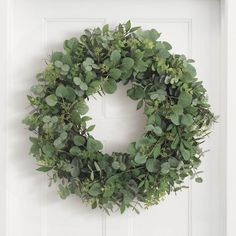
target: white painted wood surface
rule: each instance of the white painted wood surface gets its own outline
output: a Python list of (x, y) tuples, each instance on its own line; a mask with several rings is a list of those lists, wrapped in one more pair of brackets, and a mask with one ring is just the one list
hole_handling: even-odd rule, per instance
[[(72, 236), (80, 234), (110, 236), (122, 235), (133, 236), (155, 235), (166, 236), (225, 236), (224, 191), (224, 145), (224, 91), (220, 55), (220, 2), (216, 0), (148, 0), (112, 1), (104, 0), (93, 2), (78, 0), (36, 1), (24, 0), (9, 0), (7, 8), (3, 3), (3, 9), (7, 9), (8, 21), (3, 21), (3, 29), (9, 28), (4, 32), (7, 36), (8, 48), (1, 46), (4, 53), (8, 58), (8, 66), (3, 66), (7, 59), (3, 58), (1, 65), (5, 74), (1, 97), (7, 101), (7, 110), (3, 99), (1, 119), (3, 123), (7, 121), (7, 131), (5, 125), (1, 130), (5, 134), (0, 136), (4, 148), (7, 143), (7, 153), (2, 149), (3, 154), (1, 160), (1, 192), (7, 191), (7, 195), (0, 194), (3, 209), (0, 216), (2, 226), (0, 231), (6, 229), (1, 235), (14, 236), (28, 236), (67, 235)], [(215, 113), (221, 115), (220, 123), (216, 125), (210, 138), (203, 147), (212, 150), (205, 155), (202, 168), (205, 172), (203, 176), (206, 181), (202, 184), (190, 183), (191, 188), (176, 195), (170, 195), (165, 202), (148, 210), (143, 210), (140, 215), (130, 212), (124, 215), (115, 214), (108, 217), (97, 210), (93, 211), (87, 208), (76, 198), (72, 197), (65, 201), (60, 200), (56, 193), (56, 188), (47, 188), (47, 178), (34, 170), (36, 167), (32, 158), (27, 155), (30, 145), (27, 139), (30, 134), (22, 127), (21, 120), (27, 112), (26, 108), (27, 104), (25, 96), (30, 86), (34, 81), (34, 75), (44, 67), (44, 59), (52, 50), (61, 49), (63, 40), (73, 36), (79, 36), (84, 28), (90, 27), (101, 26), (105, 23), (113, 25), (131, 19), (133, 24), (142, 26), (146, 28), (155, 28), (163, 33), (161, 38), (170, 42), (173, 46), (173, 52), (185, 54), (196, 59), (199, 79), (203, 80), (205, 86), (208, 90), (210, 102)], [(125, 89), (121, 87), (115, 95), (109, 95), (96, 101), (91, 99), (90, 104), (90, 111), (97, 126), (94, 135), (105, 142), (105, 151), (109, 152), (112, 150), (123, 151), (131, 141), (141, 133), (144, 122), (142, 115), (135, 111), (135, 104), (124, 97)], [(4, 117), (7, 111), (7, 119)]]
[(227, 187), (226, 197), (227, 203), (227, 215), (226, 213), (227, 221), (227, 236), (232, 236), (236, 235), (236, 197), (236, 187), (235, 183), (236, 177), (236, 170), (235, 172), (236, 160), (235, 138), (236, 124), (235, 122), (236, 118), (236, 108), (235, 104), (236, 98), (235, 87), (236, 89), (235, 70), (236, 40), (236, 13), (235, 15), (236, 7), (236, 1), (232, 0), (226, 0), (223, 6), (224, 8), (223, 22), (224, 24), (224, 36), (225, 36), (223, 44), (228, 48), (224, 52), (225, 63), (226, 67), (224, 75), (226, 76), (227, 80), (227, 166), (226, 164), (227, 175), (226, 179)]

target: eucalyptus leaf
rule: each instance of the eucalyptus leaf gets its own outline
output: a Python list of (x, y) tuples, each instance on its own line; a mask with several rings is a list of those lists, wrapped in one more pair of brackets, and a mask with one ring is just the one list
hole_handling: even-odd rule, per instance
[(180, 146), (180, 151), (182, 156), (184, 160), (188, 161), (190, 158), (190, 151), (187, 150), (187, 148), (186, 150), (182, 144)]
[(147, 157), (140, 153), (137, 153), (135, 157), (135, 162), (138, 164), (144, 164), (146, 162), (147, 158)]
[(110, 94), (114, 93), (117, 89), (117, 85), (115, 81), (111, 79), (106, 81), (105, 81), (102, 87), (104, 91), (105, 92), (109, 94)]
[(90, 136), (87, 140), (87, 150), (93, 152), (95, 152), (101, 150), (103, 148), (103, 144), (98, 140), (95, 139), (91, 137)]
[(130, 70), (134, 65), (134, 60), (132, 58), (128, 57), (124, 58), (123, 57), (122, 64), (122, 68), (126, 70)]
[(118, 50), (114, 50), (111, 54), (110, 59), (114, 64), (116, 64), (120, 61), (121, 57), (121, 55), (119, 51)]
[(182, 115), (181, 119), (181, 123), (184, 125), (189, 126), (193, 124), (193, 116), (189, 114), (185, 114), (183, 115)]
[(57, 103), (57, 97), (53, 94), (50, 95), (45, 98), (47, 104), (52, 107), (56, 105)]
[(80, 173), (80, 166), (79, 162), (77, 158), (74, 158), (71, 163), (71, 172), (70, 170), (72, 177), (78, 177)]
[(110, 71), (110, 77), (115, 80), (119, 79), (121, 75), (121, 70), (116, 68), (112, 68)]
[(190, 106), (192, 101), (192, 95), (184, 91), (182, 92), (181, 93), (178, 99), (178, 104), (184, 108)]
[(160, 161), (156, 159), (148, 159), (146, 163), (146, 167), (149, 172), (154, 173), (159, 171), (161, 166), (160, 165)]
[(102, 192), (101, 189), (101, 185), (98, 183), (94, 183), (90, 188), (88, 192), (91, 196), (95, 197), (99, 196)]
[(73, 140), (75, 145), (80, 146), (84, 145), (86, 141), (86, 140), (83, 136), (77, 135), (75, 136), (74, 136)]

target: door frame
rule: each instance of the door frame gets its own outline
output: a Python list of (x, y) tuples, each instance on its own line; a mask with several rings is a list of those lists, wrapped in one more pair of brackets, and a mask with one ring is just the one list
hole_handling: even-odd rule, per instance
[[(235, 188), (236, 173), (235, 169), (236, 163), (236, 154), (234, 140), (234, 130), (236, 130), (236, 104), (236, 92), (234, 91), (236, 87), (236, 80), (234, 77), (236, 48), (236, 0), (211, 0), (214, 1), (220, 1), (221, 6), (220, 9), (221, 22), (220, 20), (221, 34), (221, 87), (222, 91), (221, 114), (220, 122), (222, 126), (221, 133), (222, 140), (221, 147), (222, 161), (221, 163), (222, 167), (221, 180), (219, 184), (223, 191), (221, 199), (221, 205), (223, 214), (222, 219), (225, 225), (225, 234), (221, 236), (232, 236), (236, 235), (236, 226), (235, 222), (236, 218), (236, 205), (235, 201), (236, 197), (236, 186)], [(7, 197), (6, 172), (6, 161), (7, 151), (6, 147), (7, 141), (7, 134), (6, 130), (7, 122), (7, 83), (9, 63), (10, 41), (11, 40), (10, 35), (11, 24), (10, 20), (11, 16), (11, 0), (0, 0), (0, 70), (1, 74), (0, 99), (0, 106), (1, 110), (0, 115), (0, 142), (1, 146), (0, 169), (0, 235), (5, 236), (7, 235), (6, 229), (7, 207), (6, 209)]]

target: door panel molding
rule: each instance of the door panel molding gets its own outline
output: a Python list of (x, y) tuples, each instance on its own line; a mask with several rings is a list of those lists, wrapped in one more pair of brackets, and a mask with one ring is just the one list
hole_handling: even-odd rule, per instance
[(6, 180), (6, 118), (7, 108), (6, 104), (7, 78), (7, 65), (8, 43), (7, 44), (8, 36), (8, 28), (9, 26), (7, 18), (8, 18), (8, 5), (6, 0), (0, 2), (0, 52), (1, 50), (0, 59), (1, 82), (0, 91), (0, 106), (1, 110), (0, 117), (0, 131), (1, 129), (0, 136), (1, 149), (0, 166), (0, 222), (0, 235), (6, 235), (6, 193), (7, 189)]

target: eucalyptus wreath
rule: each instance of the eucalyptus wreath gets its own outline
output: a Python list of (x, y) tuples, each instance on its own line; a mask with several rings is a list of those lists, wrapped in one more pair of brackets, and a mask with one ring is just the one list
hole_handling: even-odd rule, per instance
[[(110, 30), (108, 25), (90, 30), (86, 29), (80, 38), (72, 38), (64, 41), (64, 50), (60, 52), (53, 52), (47, 61), (45, 70), (36, 76), (38, 82), (31, 87), (32, 94), (27, 96), (33, 109), (23, 121), (34, 134), (30, 139), (32, 143), (30, 151), (39, 166), (38, 171), (48, 172), (49, 185), (57, 181), (59, 194), (63, 200), (71, 194), (75, 194), (93, 208), (100, 207), (108, 213), (118, 207), (122, 213), (129, 207), (138, 212), (139, 205), (146, 208), (160, 202), (166, 195), (186, 187), (184, 183), (185, 178), (189, 176), (199, 182), (203, 182), (198, 170), (203, 152), (199, 146), (209, 132), (210, 126), (215, 121), (215, 117), (211, 110), (207, 100), (206, 91), (201, 82), (197, 80), (193, 60), (187, 58), (183, 55), (174, 54), (170, 52), (172, 46), (167, 42), (158, 40), (160, 34), (155, 29), (143, 30), (139, 27), (131, 27), (131, 22), (120, 24), (114, 29)], [(127, 90), (127, 96), (133, 100), (137, 101), (137, 109), (143, 108), (146, 119), (146, 125), (142, 136), (128, 146), (127, 152), (114, 152), (110, 155), (102, 152), (103, 146), (102, 142), (94, 138), (90, 133), (96, 125), (87, 126), (87, 121), (93, 119), (85, 114), (89, 111), (86, 101), (93, 95), (98, 94), (102, 96), (106, 94), (111, 94), (115, 92), (120, 82), (125, 85), (129, 83), (132, 87)]]

